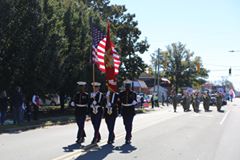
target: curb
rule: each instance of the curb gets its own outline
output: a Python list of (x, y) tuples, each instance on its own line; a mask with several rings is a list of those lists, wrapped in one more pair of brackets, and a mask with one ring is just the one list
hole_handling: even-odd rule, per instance
[[(54, 118), (56, 119), (52, 118), (52, 119), (50, 118), (45, 121), (43, 119), (38, 121), (39, 124), (32, 124), (29, 125), (25, 124), (28, 126), (22, 126), (11, 128), (2, 128), (0, 127), (1, 131), (0, 129), (0, 134), (7, 133), (16, 133), (33, 129), (42, 128), (50, 126), (59, 125), (64, 125), (72, 123), (75, 123), (75, 119), (74, 116), (70, 116), (68, 117), (73, 117), (73, 118), (69, 120), (69, 119), (64, 121), (60, 121), (60, 119), (62, 119), (66, 118), (66, 116), (62, 116), (62, 118), (60, 117)], [(155, 111), (148, 108), (144, 108), (143, 107), (144, 111), (138, 111), (140, 110), (136, 109), (136, 114), (141, 114), (151, 111)], [(86, 123), (88, 120), (89, 122), (91, 118), (89, 116), (86, 119)], [(57, 122), (52, 122), (48, 124), (47, 122), (49, 121), (55, 121)], [(59, 122), (58, 120), (59, 118)]]

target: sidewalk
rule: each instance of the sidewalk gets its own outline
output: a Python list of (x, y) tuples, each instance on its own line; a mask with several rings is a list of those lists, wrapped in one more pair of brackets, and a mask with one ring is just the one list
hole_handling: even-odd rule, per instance
[(11, 124), (3, 125), (0, 126), (0, 134), (3, 133), (7, 133), (18, 132), (25, 131), (31, 129), (39, 128), (48, 126), (57, 125), (62, 125), (75, 122), (75, 120), (74, 116), (68, 115), (70, 116), (63, 116), (55, 117), (43, 118), (37, 121), (23, 122), (22, 124), (18, 125)]
[[(75, 119), (74, 115), (64, 115), (66, 116), (61, 116), (45, 118), (39, 119), (38, 121), (34, 121), (26, 122), (26, 121), (19, 125), (10, 124), (4, 125), (0, 125), (0, 134), (5, 133), (21, 132), (24, 131), (32, 129), (41, 128), (48, 126), (59, 125), (63, 125), (76, 122), (75, 121)], [(153, 111), (153, 109), (149, 108), (136, 108), (136, 113), (145, 113), (148, 111)], [(90, 117), (87, 117), (86, 121), (89, 121), (90, 119)]]

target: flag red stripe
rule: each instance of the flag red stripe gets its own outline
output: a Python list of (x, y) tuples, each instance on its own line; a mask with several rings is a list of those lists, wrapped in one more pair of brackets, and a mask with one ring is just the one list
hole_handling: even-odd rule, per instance
[[(95, 61), (100, 71), (104, 72), (106, 71), (105, 68), (104, 57), (105, 53), (106, 41), (106, 37), (100, 41), (97, 47), (94, 51), (96, 56), (96, 61)], [(120, 58), (120, 57), (117, 53), (117, 52), (114, 47), (112, 47), (112, 51), (114, 60), (114, 70), (115, 74), (118, 74), (119, 72), (119, 68), (121, 63)]]

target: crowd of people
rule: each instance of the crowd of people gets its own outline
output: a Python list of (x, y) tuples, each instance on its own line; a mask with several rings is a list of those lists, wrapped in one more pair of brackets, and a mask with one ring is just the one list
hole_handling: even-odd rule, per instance
[[(184, 112), (188, 112), (191, 111), (191, 105), (193, 110), (193, 111), (197, 113), (200, 111), (199, 107), (201, 102), (203, 102), (203, 107), (205, 112), (210, 112), (210, 105), (216, 105), (217, 109), (217, 111), (222, 112), (221, 108), (226, 102), (224, 99), (224, 93), (220, 92), (221, 91), (214, 92), (214, 101), (213, 103), (213, 99), (208, 91), (202, 92), (199, 91), (191, 92), (184, 91), (182, 94), (176, 93), (175, 91), (171, 91), (171, 93), (169, 96), (165, 97), (164, 94), (162, 94), (161, 101), (162, 106), (164, 106), (164, 103), (166, 103), (168, 107), (169, 102), (170, 103), (174, 106), (173, 107), (174, 112), (177, 112), (177, 107), (178, 105), (182, 105), (183, 109)], [(153, 95), (151, 99), (152, 107), (152, 108), (157, 107), (159, 107), (159, 103), (158, 96), (157, 94), (155, 95)], [(232, 100), (233, 96), (230, 95), (229, 100), (233, 101)]]
[[(39, 120), (38, 115), (40, 104), (40, 100), (38, 95), (37, 94), (33, 94), (32, 99), (33, 100), (29, 103), (28, 104), (23, 93), (21, 87), (16, 87), (14, 91), (12, 92), (10, 96), (8, 95), (7, 94), (6, 90), (1, 91), (0, 96), (0, 119), (1, 125), (4, 125), (7, 117), (7, 113), (10, 111), (12, 119), (13, 119), (13, 124), (14, 124), (18, 125), (23, 123), (25, 118), (26, 118), (27, 121), (30, 121), (31, 119), (35, 120)], [(10, 109), (9, 107), (10, 105)]]

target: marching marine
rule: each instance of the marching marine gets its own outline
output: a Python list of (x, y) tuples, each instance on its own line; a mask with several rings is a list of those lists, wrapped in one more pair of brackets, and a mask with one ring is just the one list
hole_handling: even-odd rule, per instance
[(114, 131), (114, 129), (116, 118), (118, 115), (118, 93), (113, 91), (109, 89), (106, 95), (106, 105), (105, 109), (104, 114), (105, 119), (109, 133), (108, 140), (108, 144), (110, 144), (114, 143), (115, 136)]
[(79, 86), (79, 90), (74, 97), (73, 101), (71, 102), (71, 106), (75, 107), (75, 116), (76, 122), (78, 126), (78, 130), (76, 143), (83, 143), (85, 139), (86, 135), (84, 130), (84, 126), (87, 114), (88, 114), (89, 96), (87, 92), (85, 92), (85, 88), (86, 82), (77, 82), (78, 86)]
[(99, 132), (99, 130), (102, 118), (103, 113), (103, 109), (104, 101), (103, 93), (99, 91), (100, 87), (101, 84), (97, 82), (92, 82), (94, 83), (91, 83), (93, 87), (93, 92), (91, 93), (90, 104), (90, 112), (91, 120), (94, 130), (94, 135), (93, 139), (91, 143), (93, 144), (99, 142), (101, 140), (101, 136)]
[(125, 86), (125, 90), (120, 93), (119, 96), (120, 101), (121, 105), (121, 114), (123, 118), (123, 122), (125, 127), (126, 133), (126, 138), (125, 136), (126, 144), (130, 144), (131, 143), (132, 133), (132, 126), (133, 120), (135, 113), (135, 106), (137, 103), (137, 99), (136, 93), (131, 90), (131, 83), (133, 83), (129, 80), (125, 80), (127, 81), (124, 81)]

